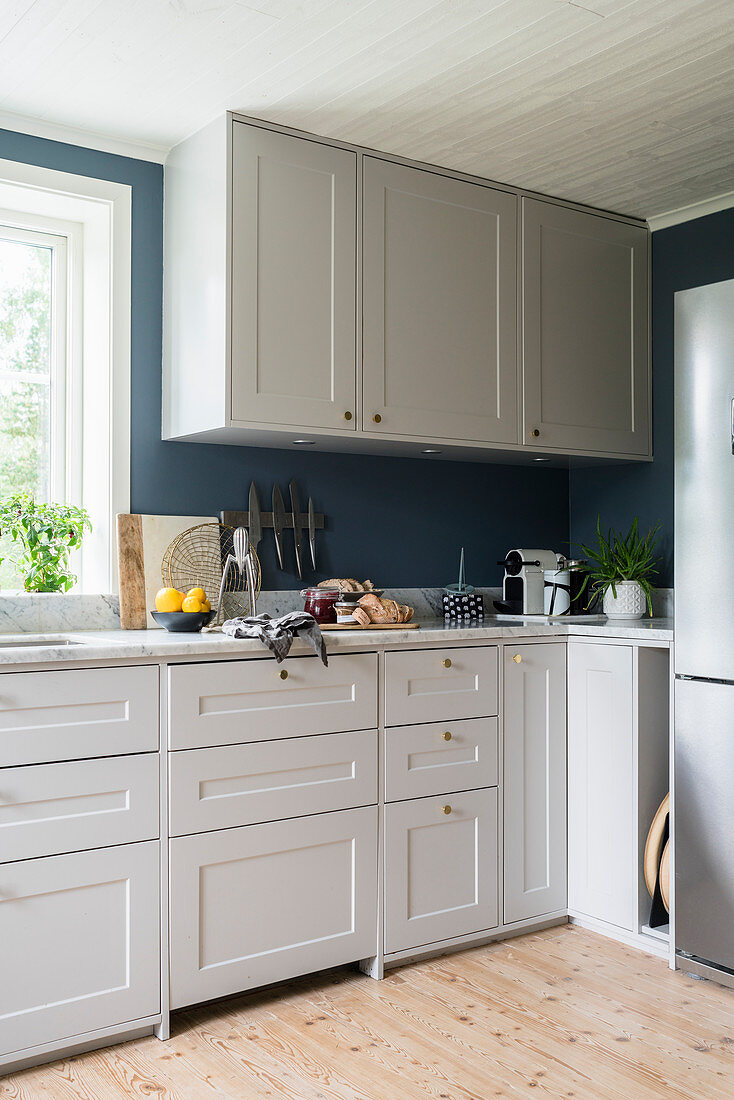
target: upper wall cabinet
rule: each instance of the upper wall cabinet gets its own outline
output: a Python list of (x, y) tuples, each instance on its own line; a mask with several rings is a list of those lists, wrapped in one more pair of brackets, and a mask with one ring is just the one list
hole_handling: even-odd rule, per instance
[(563, 452), (602, 453), (648, 456), (650, 452), (650, 410), (648, 232), (642, 227), (546, 202), (524, 198), (522, 215), (524, 442)]
[(324, 450), (417, 455), (426, 447), (450, 458), (485, 460), (521, 454), (649, 459), (648, 250), (649, 232), (640, 222), (523, 196), (514, 188), (408, 162), (228, 113), (171, 150), (165, 166), (164, 271), (163, 438), (280, 447), (306, 442)]
[(356, 154), (350, 151), (234, 122), (232, 134), (232, 420), (322, 428), (354, 427), (356, 368)]
[(364, 429), (388, 434), (511, 443), (518, 442), (516, 328), (516, 196), (492, 188), (367, 156), (363, 159), (363, 367)]

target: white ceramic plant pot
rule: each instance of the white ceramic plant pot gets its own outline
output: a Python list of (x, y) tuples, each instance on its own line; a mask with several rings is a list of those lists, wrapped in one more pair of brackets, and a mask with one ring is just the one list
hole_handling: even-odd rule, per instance
[(603, 601), (603, 611), (608, 618), (619, 619), (639, 619), (644, 615), (646, 608), (646, 601), (645, 594), (637, 581), (622, 580), (615, 583), (616, 598), (611, 587), (606, 590)]

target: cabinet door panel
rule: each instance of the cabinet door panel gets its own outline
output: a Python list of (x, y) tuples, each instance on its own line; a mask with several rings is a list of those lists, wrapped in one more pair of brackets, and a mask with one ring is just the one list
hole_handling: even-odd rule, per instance
[(390, 726), (463, 719), (496, 715), (498, 708), (498, 646), (433, 649), (388, 652), (385, 658), (385, 692), (386, 724)]
[(377, 731), (361, 731), (208, 749), (196, 749), (170, 754), (170, 831), (175, 835), (239, 826), (367, 805), (377, 801)]
[(418, 946), (496, 926), (498, 922), (497, 882), (497, 790), (493, 788), (434, 798), (424, 798), (385, 806), (385, 949), (387, 953)]
[(357, 420), (345, 421), (344, 412), (354, 413), (356, 386), (356, 156), (355, 152), (234, 122), (232, 136), (232, 416), (234, 420), (298, 426), (355, 429)]
[(374, 955), (376, 951), (377, 913), (377, 807), (370, 807), (179, 838), (171, 840), (171, 1000), (174, 1008), (240, 991)]
[(498, 718), (481, 718), (462, 721), (388, 728), (385, 735), (385, 796), (387, 802), (492, 786), (498, 783)]
[(69, 1038), (75, 1035), (157, 1014), (160, 1010), (159, 845), (156, 841), (8, 864), (0, 867), (0, 942), (4, 945), (0, 999), (0, 1051), (9, 1052)]
[(376, 728), (377, 722), (377, 654), (339, 654), (332, 657), (326, 669), (316, 657), (289, 658), (279, 669), (271, 659), (219, 662), (172, 666), (169, 670), (170, 707), (169, 734), (171, 748), (178, 749), (244, 743), (307, 735)]
[(567, 908), (566, 824), (566, 643), (542, 643), (504, 648), (504, 916), (507, 923)]
[(0, 767), (152, 751), (159, 747), (158, 670), (154, 667), (121, 667), (1, 674), (0, 679)]
[(570, 642), (568, 646), (569, 707), (568, 720), (568, 766), (569, 908), (637, 932), (636, 893), (637, 872), (633, 706), (633, 653), (631, 647)]
[(0, 858), (4, 861), (27, 859), (73, 851), (153, 839), (159, 836), (159, 757), (157, 753), (139, 755), (0, 769)]
[(523, 322), (524, 442), (547, 448), (615, 452), (633, 455), (649, 455), (650, 392), (648, 259), (649, 233), (643, 228), (537, 200), (523, 198)]
[(364, 429), (394, 434), (517, 443), (516, 278), (516, 196), (416, 168), (364, 157), (363, 346)]

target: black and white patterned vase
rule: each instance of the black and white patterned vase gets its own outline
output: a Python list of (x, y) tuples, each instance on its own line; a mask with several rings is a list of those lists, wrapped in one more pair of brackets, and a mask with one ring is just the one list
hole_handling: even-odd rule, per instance
[(445, 592), (442, 598), (443, 602), (444, 618), (451, 621), (484, 618), (483, 598), (481, 594), (475, 593), (467, 593)]

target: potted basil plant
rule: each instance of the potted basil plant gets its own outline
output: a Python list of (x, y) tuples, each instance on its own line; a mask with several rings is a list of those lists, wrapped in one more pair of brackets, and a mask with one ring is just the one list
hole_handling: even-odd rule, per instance
[(646, 607), (652, 617), (652, 579), (658, 571), (655, 551), (659, 541), (659, 523), (644, 535), (639, 533), (639, 519), (635, 518), (626, 536), (620, 534), (610, 527), (606, 533), (598, 516), (595, 545), (581, 547), (588, 561), (585, 569), (586, 575), (580, 591), (588, 590), (591, 595), (590, 604), (595, 597), (602, 597), (604, 614), (609, 618), (622, 619), (637, 619), (643, 616)]
[(19, 493), (0, 501), (0, 534), (9, 536), (19, 549), (18, 571), (22, 574), (25, 591), (46, 593), (67, 592), (78, 579), (69, 566), (69, 554), (80, 547), (85, 531), (91, 531), (91, 523), (87, 511), (74, 505), (36, 502), (29, 494)]

